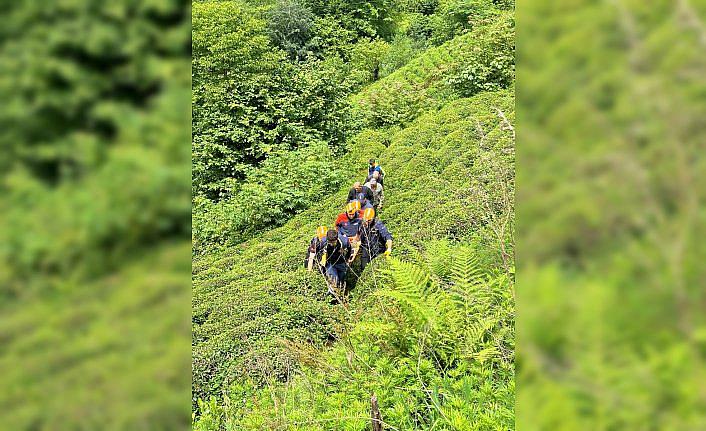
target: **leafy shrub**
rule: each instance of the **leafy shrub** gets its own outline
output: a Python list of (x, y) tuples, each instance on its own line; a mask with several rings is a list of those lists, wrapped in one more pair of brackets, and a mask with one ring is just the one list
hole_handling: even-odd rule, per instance
[(305, 0), (305, 4), (319, 17), (326, 17), (335, 19), (344, 28), (353, 32), (357, 38), (379, 38), (388, 39), (394, 32), (394, 22), (392, 18), (393, 4), (390, 0), (369, 0), (354, 2), (343, 0)]
[(507, 88), (515, 78), (514, 54), (515, 48), (514, 41), (513, 20), (509, 18), (488, 27), (488, 31), (476, 32), (476, 43), (479, 49), (473, 50), (466, 64), (458, 64), (453, 68), (452, 75), (447, 79), (450, 86), (463, 96), (469, 96), (481, 91), (492, 91), (502, 88)]
[(307, 46), (313, 35), (313, 28), (315, 17), (313, 13), (305, 6), (294, 0), (281, 0), (267, 12), (267, 24), (268, 32), (273, 43), (288, 54), (291, 59), (298, 60), (304, 60), (308, 54)]
[(435, 12), (439, 5), (439, 0), (403, 0), (399, 2), (399, 8), (404, 11), (426, 15), (430, 15)]
[(434, 426), (444, 429), (486, 429), (490, 426), (512, 430), (514, 421), (514, 309), (511, 278), (488, 271), (480, 266), (472, 248), (443, 243), (432, 248), (447, 247), (449, 259), (435, 262), (433, 272), (429, 273), (429, 260), (423, 257), (419, 267), (393, 258), (377, 279), (374, 296), (360, 297), (352, 306), (361, 314), (334, 349), (323, 351), (294, 343), (290, 348), (306, 366), (302, 373), (283, 384), (271, 383), (268, 387), (258, 390), (237, 383), (227, 390), (223, 405), (214, 401), (199, 404), (206, 414), (194, 423), (194, 429), (268, 429), (273, 428), (330, 430), (367, 429), (370, 393), (375, 393), (379, 400), (383, 419), (388, 427), (403, 430), (429, 429)]
[(385, 52), (380, 62), (380, 71), (379, 76), (383, 77), (387, 76), (396, 70), (404, 66), (416, 56), (421, 51), (417, 44), (410, 38), (404, 35), (398, 35), (391, 41), (388, 52)]
[(197, 196), (194, 201), (192, 233), (195, 251), (202, 250), (206, 245), (242, 242), (261, 230), (283, 224), (294, 214), (316, 202), (319, 197), (342, 185), (341, 167), (337, 163), (326, 143), (318, 142), (294, 151), (280, 151), (272, 154), (259, 169), (249, 171), (245, 181), (235, 193), (227, 199), (216, 202)]
[(386, 57), (394, 48), (386, 41), (380, 39), (376, 39), (371, 41), (360, 41), (353, 46), (350, 52), (350, 63), (351, 69), (362, 74), (362, 83), (368, 83), (377, 80), (381, 75), (384, 61)]
[(488, 0), (440, 0), (436, 2), (423, 3), (415, 6), (409, 26), (405, 33), (419, 43), (427, 45), (439, 45), (476, 28), (492, 23), (503, 11), (513, 9), (515, 5), (508, 2), (500, 2)]
[(357, 39), (356, 33), (352, 30), (343, 27), (340, 22), (331, 17), (316, 17), (313, 27), (313, 35), (308, 45), (309, 49), (320, 58), (324, 58), (336, 56), (344, 60), (350, 60), (350, 52)]
[(299, 68), (286, 60), (286, 54), (272, 45), (267, 35), (265, 22), (257, 16), (257, 11), (237, 1), (194, 3), (193, 22), (193, 117), (192, 124), (193, 146), (193, 187), (195, 195), (202, 194), (214, 201), (227, 196), (238, 182), (244, 179), (247, 171), (260, 164), (271, 154), (282, 150), (295, 149), (314, 140), (326, 140), (333, 148), (344, 143), (346, 127), (347, 96), (351, 89), (351, 81), (346, 78), (345, 70), (336, 59), (314, 61)]
[(434, 33), (434, 28), (433, 21), (435, 17), (419, 13), (413, 13), (411, 16), (409, 25), (406, 30), (406, 35), (419, 44), (425, 45), (431, 44), (431, 40)]
[(467, 97), (481, 91), (507, 88), (514, 79), (514, 22), (510, 14), (505, 14), (489, 25), (482, 26), (467, 34), (458, 37), (438, 47), (427, 49), (424, 53), (410, 61), (407, 65), (368, 87), (353, 97), (357, 118), (365, 126), (376, 127), (407, 124), (424, 112), (437, 108), (447, 101), (460, 96)]

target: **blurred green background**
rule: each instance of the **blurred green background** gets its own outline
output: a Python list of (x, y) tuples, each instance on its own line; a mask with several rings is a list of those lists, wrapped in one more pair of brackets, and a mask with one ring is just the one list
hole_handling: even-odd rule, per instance
[(0, 296), (0, 428), (9, 430), (118, 429), (145, 430), (177, 429), (190, 423), (190, 3), (167, 0), (129, 1), (93, 1), (65, 0), (44, 2), (22, 1), (1, 3), (2, 24), (0, 32)]
[(518, 234), (517, 246), (518, 360), (517, 429), (522, 430), (549, 430), (706, 429), (706, 396), (703, 365), (706, 348), (704, 238), (706, 215), (703, 208), (706, 95), (705, 69), (706, 4), (693, 1), (631, 1), (592, 2), (580, 1), (524, 1), (517, 4)]

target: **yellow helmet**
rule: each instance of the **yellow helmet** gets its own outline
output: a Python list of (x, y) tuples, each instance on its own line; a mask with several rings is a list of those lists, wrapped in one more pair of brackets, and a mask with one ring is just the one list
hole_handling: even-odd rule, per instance
[(368, 208), (364, 210), (363, 215), (363, 219), (367, 221), (373, 220), (375, 217), (375, 210), (372, 208)]
[(316, 230), (316, 235), (320, 240), (326, 237), (328, 230), (327, 226), (319, 226)]
[(352, 215), (356, 213), (361, 208), (360, 203), (360, 202), (356, 200), (356, 201), (349, 202), (346, 207), (346, 212), (348, 215)]

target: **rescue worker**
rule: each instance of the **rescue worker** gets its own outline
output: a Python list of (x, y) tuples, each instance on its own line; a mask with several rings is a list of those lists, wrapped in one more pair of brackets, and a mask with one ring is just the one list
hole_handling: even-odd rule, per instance
[(354, 260), (358, 253), (360, 243), (359, 238), (359, 230), (362, 223), (362, 216), (363, 214), (359, 202), (353, 201), (347, 204), (345, 212), (338, 215), (335, 224), (337, 231), (348, 239), (352, 248), (353, 252), (349, 260), (350, 261)]
[(366, 182), (373, 178), (375, 172), (378, 172), (379, 177), (375, 179), (379, 182), (382, 186), (385, 174), (385, 173), (380, 165), (376, 163), (375, 159), (371, 158), (369, 161), (368, 171), (368, 175), (366, 179)]
[(371, 191), (373, 195), (372, 204), (373, 208), (376, 212), (382, 208), (383, 201), (384, 199), (383, 188), (381, 184), (379, 184), (375, 178), (371, 178), (369, 182), (365, 184), (365, 187), (368, 187)]
[(355, 182), (353, 186), (350, 190), (348, 196), (347, 202), (351, 202), (357, 199), (361, 204), (362, 209), (373, 207), (372, 200), (373, 202), (373, 193), (368, 187), (364, 186), (359, 182)]
[(320, 261), (320, 265), (325, 268), (325, 275), (331, 285), (329, 289), (333, 287), (340, 287), (344, 282), (347, 270), (347, 261), (352, 252), (350, 244), (346, 237), (341, 236), (334, 230), (329, 230), (326, 235), (326, 241)]
[(324, 269), (320, 264), (321, 257), (326, 243), (326, 236), (329, 229), (325, 226), (319, 226), (316, 230), (316, 234), (312, 239), (308, 248), (305, 263), (307, 270), (311, 272), (315, 265), (322, 274), (324, 273)]
[(363, 213), (363, 223), (360, 229), (361, 267), (361, 272), (370, 261), (381, 254), (385, 254), (386, 258), (390, 256), (392, 247), (392, 237), (385, 225), (380, 221), (376, 219), (375, 209), (366, 209)]

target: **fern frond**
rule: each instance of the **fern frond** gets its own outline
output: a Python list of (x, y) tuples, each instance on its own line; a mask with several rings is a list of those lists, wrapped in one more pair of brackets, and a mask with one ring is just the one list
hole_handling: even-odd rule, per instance
[(470, 247), (466, 246), (461, 246), (454, 248), (451, 270), (452, 280), (455, 287), (460, 291), (468, 293), (473, 292), (478, 285), (484, 282), (484, 275), (481, 269), (477, 258)]
[(426, 245), (426, 252), (425, 254), (428, 267), (433, 274), (442, 279), (446, 279), (451, 274), (452, 264), (452, 249), (448, 240), (441, 240), (439, 241), (432, 241)]
[(436, 327), (436, 320), (432, 310), (425, 303), (422, 297), (412, 292), (397, 290), (386, 289), (375, 292), (375, 296), (392, 299), (409, 308), (412, 312), (411, 317), (421, 318), (424, 322), (428, 323), (430, 327)]
[(423, 292), (426, 290), (429, 280), (429, 275), (419, 267), (407, 262), (405, 262), (395, 258), (390, 258), (390, 270), (389, 272), (394, 282), (396, 289), (402, 291), (412, 291)]

